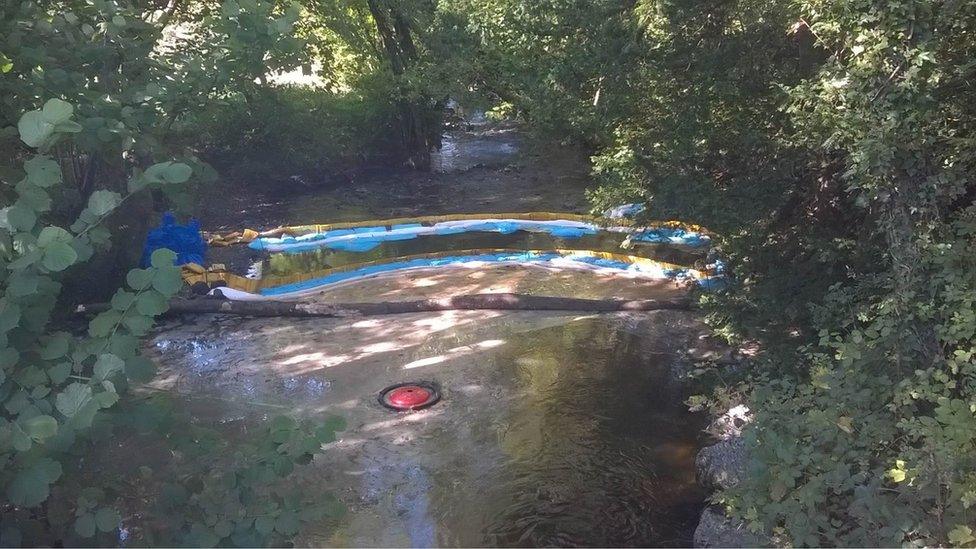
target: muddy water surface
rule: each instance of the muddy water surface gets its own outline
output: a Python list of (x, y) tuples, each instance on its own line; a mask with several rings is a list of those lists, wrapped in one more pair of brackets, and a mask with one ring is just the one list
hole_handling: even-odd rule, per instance
[[(350, 510), (340, 522), (311, 526), (298, 541), (304, 545), (372, 546), (687, 545), (703, 501), (692, 470), (701, 422), (683, 407), (676, 331), (688, 322), (685, 313), (668, 311), (638, 315), (580, 316), (561, 314), (469, 311), (356, 319), (325, 319), (301, 322), (231, 320), (187, 326), (160, 334), (153, 342), (169, 379), (162, 385), (186, 398), (185, 404), (200, 420), (230, 428), (285, 410), (313, 420), (335, 412), (346, 417), (351, 427), (301, 474), (300, 482), (310, 490), (334, 491)], [(399, 415), (378, 405), (375, 395), (387, 385), (410, 380), (428, 380), (440, 384), (445, 398), (429, 410)]]

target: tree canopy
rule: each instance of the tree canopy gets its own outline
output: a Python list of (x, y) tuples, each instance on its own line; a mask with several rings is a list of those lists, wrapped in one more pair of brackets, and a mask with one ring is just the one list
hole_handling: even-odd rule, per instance
[[(700, 298), (716, 331), (735, 343), (754, 342), (761, 352), (693, 404), (714, 406), (744, 398), (757, 415), (746, 436), (752, 464), (747, 481), (714, 497), (751, 529), (795, 545), (972, 545), (976, 540), (976, 245), (974, 76), (976, 72), (976, 3), (958, 1), (668, 0), (439, 0), (14, 0), (0, 5), (0, 198), (0, 403), (2, 544), (112, 543), (127, 501), (109, 481), (89, 475), (78, 458), (82, 448), (104, 445), (117, 436), (148, 436), (189, 452), (218, 452), (227, 442), (201, 428), (189, 431), (162, 397), (120, 402), (130, 386), (153, 378), (153, 367), (138, 345), (181, 284), (171, 254), (159, 251), (147, 268), (129, 270), (119, 230), (143, 231), (153, 210), (193, 206), (194, 190), (230, 173), (262, 184), (300, 172), (310, 177), (378, 157), (423, 169), (439, 140), (449, 98), (519, 120), (538, 137), (579, 144), (592, 153), (594, 211), (634, 200), (648, 204), (647, 216), (684, 219), (716, 229), (733, 278), (729, 290)], [(275, 484), (335, 436), (339, 421), (314, 429), (282, 417), (219, 470), (188, 470), (144, 498), (137, 544), (281, 544), (296, 533), (302, 521), (341, 512), (334, 498), (309, 503)], [(113, 307), (92, 319), (83, 335), (66, 329), (64, 285), (105, 255), (113, 241), (123, 270), (104, 291)], [(290, 74), (313, 82), (311, 88), (284, 84)]]

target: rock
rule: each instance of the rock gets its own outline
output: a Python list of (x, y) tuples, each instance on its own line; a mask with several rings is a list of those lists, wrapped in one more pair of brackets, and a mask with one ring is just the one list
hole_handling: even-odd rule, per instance
[(724, 547), (768, 547), (773, 545), (771, 540), (749, 532), (741, 521), (729, 519), (718, 507), (710, 506), (703, 511), (700, 521), (694, 533), (693, 540), (693, 546), (697, 548)]
[(753, 416), (748, 407), (740, 404), (731, 408), (727, 411), (714, 419), (710, 424), (706, 430), (710, 434), (720, 440), (725, 440), (741, 436), (742, 430), (748, 423), (751, 423)]
[(715, 491), (730, 488), (738, 484), (745, 475), (746, 464), (745, 445), (741, 438), (734, 437), (704, 448), (699, 452), (695, 459), (696, 475), (699, 484), (708, 490)]

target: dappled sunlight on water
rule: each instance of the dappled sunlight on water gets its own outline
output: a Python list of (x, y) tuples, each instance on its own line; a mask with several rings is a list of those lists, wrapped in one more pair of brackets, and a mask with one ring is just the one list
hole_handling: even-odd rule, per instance
[[(279, 319), (239, 321), (231, 319), (170, 330), (155, 340), (164, 373), (183, 382), (159, 388), (177, 392), (200, 422), (259, 421), (276, 406), (312, 420), (336, 412), (347, 418), (350, 428), (296, 479), (310, 490), (335, 490), (351, 511), (340, 522), (315, 525), (301, 535), (299, 544), (352, 546), (511, 545), (686, 545), (704, 500), (694, 480), (693, 462), (701, 421), (685, 410), (675, 350), (684, 345), (665, 330), (669, 317), (685, 313), (601, 315), (452, 311), (443, 313), (285, 322)], [(395, 415), (376, 403), (378, 391), (389, 385), (420, 378), (440, 384), (444, 400), (426, 411)], [(197, 347), (213, 348), (206, 374), (197, 374)]]

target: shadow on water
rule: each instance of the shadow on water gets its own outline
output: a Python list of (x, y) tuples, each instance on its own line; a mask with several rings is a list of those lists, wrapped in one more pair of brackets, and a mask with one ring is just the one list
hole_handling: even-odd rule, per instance
[(213, 198), (206, 201), (199, 216), (207, 230), (239, 230), (244, 227), (261, 229), (279, 226), (469, 212), (562, 211), (584, 213), (590, 208), (584, 192), (591, 181), (587, 154), (577, 149), (539, 142), (529, 142), (513, 127), (489, 125), (445, 134), (442, 149), (432, 154), (432, 170), (428, 172), (376, 165), (339, 184), (313, 188), (302, 184), (244, 189), (230, 184), (212, 187)]
[[(355, 319), (320, 319), (297, 323), (277, 319), (204, 322), (171, 330), (154, 339), (163, 374), (175, 384), (165, 388), (197, 422), (220, 429), (236, 439), (272, 415), (287, 413), (315, 422), (335, 413), (347, 418), (349, 428), (293, 480), (308, 493), (335, 493), (349, 510), (341, 520), (309, 525), (296, 542), (302, 546), (688, 546), (705, 498), (695, 481), (694, 463), (704, 419), (687, 411), (678, 350), (695, 339), (679, 311), (621, 315), (577, 316), (569, 314), (449, 311), (437, 314)], [(444, 398), (431, 409), (399, 415), (379, 406), (375, 396), (385, 386), (412, 380), (429, 380), (440, 384)]]
[(499, 340), (497, 351), (469, 359), (478, 370), (466, 383), (449, 375), (444, 402), (428, 412), (417, 413), (404, 425), (371, 433), (348, 433), (360, 442), (344, 456), (338, 449), (325, 456), (323, 468), (347, 458), (354, 464), (359, 482), (350, 487), (356, 495), (349, 518), (326, 539), (315, 539), (312, 544), (444, 546), (687, 546), (703, 504), (703, 496), (696, 484), (693, 465), (701, 423), (682, 403), (682, 390), (667, 356), (648, 354), (639, 337), (615, 328), (602, 319), (584, 319)]

